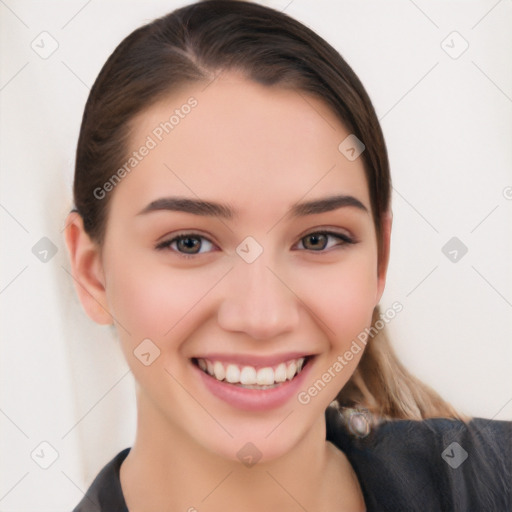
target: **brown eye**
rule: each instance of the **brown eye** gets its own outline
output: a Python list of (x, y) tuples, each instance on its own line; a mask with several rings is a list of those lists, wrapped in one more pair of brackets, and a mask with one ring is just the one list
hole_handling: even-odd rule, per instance
[(308, 250), (323, 250), (327, 246), (328, 236), (322, 233), (313, 233), (306, 236), (302, 239), (304, 248)]
[(321, 252), (336, 246), (342, 246), (357, 243), (355, 241), (345, 234), (330, 232), (313, 232), (303, 237), (302, 237), (298, 245), (298, 249), (303, 249), (311, 251)]
[(169, 250), (175, 252), (184, 257), (190, 257), (215, 250), (215, 247), (213, 243), (205, 237), (198, 234), (190, 233), (192, 234), (183, 234), (162, 242), (155, 247), (158, 250)]
[(201, 237), (197, 236), (185, 236), (177, 239), (176, 242), (177, 250), (184, 253), (189, 254), (196, 254), (200, 251), (201, 247)]

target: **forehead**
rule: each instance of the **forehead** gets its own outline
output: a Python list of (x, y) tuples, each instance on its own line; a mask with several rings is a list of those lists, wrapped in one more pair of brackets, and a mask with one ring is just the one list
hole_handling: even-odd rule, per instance
[(135, 151), (138, 155), (125, 179), (116, 188), (113, 201), (118, 202), (122, 198), (135, 209), (165, 195), (194, 196), (228, 203), (236, 210), (253, 214), (249, 207), (265, 204), (267, 211), (292, 204), (301, 199), (312, 199), (338, 193), (354, 195), (371, 210), (362, 158), (350, 161), (337, 149), (349, 133), (328, 106), (318, 99), (299, 90), (276, 86), (270, 87), (261, 85), (234, 74), (223, 73), (210, 84), (200, 83), (185, 86), (133, 119), (130, 154)]

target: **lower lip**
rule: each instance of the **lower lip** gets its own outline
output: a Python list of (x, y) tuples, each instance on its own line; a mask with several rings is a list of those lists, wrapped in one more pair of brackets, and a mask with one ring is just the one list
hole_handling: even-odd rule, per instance
[(274, 388), (264, 389), (248, 389), (218, 380), (203, 371), (193, 363), (191, 364), (199, 374), (203, 382), (209, 391), (214, 395), (230, 405), (239, 409), (255, 411), (263, 411), (273, 409), (281, 406), (287, 402), (290, 398), (298, 393), (302, 386), (311, 367), (313, 358), (311, 358), (304, 367), (301, 372), (290, 381), (286, 381), (280, 385)]

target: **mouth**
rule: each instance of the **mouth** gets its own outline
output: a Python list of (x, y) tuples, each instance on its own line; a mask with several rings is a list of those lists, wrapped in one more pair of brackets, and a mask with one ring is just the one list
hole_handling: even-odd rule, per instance
[(223, 382), (240, 388), (262, 390), (275, 388), (280, 386), (284, 383), (294, 380), (303, 370), (313, 356), (310, 355), (291, 359), (272, 366), (255, 366), (204, 358), (193, 358), (192, 362), (204, 373), (220, 382)]
[(262, 412), (271, 410), (289, 403), (305, 385), (305, 380), (310, 372), (316, 355), (304, 355), (296, 353), (280, 358), (264, 358), (258, 359), (239, 356), (223, 356), (195, 357), (191, 359), (192, 365), (205, 390), (214, 397), (237, 409), (255, 412)]

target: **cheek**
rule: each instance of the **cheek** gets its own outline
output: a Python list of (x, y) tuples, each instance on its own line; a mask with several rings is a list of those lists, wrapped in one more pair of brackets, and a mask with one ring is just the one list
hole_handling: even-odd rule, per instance
[(321, 321), (329, 338), (336, 342), (345, 343), (355, 337), (371, 323), (372, 314), (375, 306), (377, 291), (377, 282), (376, 260), (372, 255), (361, 253), (354, 253), (349, 260), (339, 265), (328, 265), (305, 275), (301, 282), (301, 291), (299, 296)]
[(318, 412), (325, 409), (350, 379), (357, 367), (365, 349), (365, 343), (361, 341), (366, 329), (370, 327), (375, 303), (377, 280), (374, 259), (363, 254), (342, 265), (336, 265), (319, 270), (309, 277), (302, 292), (304, 295), (309, 288), (308, 300), (305, 304), (312, 313), (311, 318), (315, 319), (314, 332), (320, 327), (324, 341), (324, 350), (319, 359), (316, 371), (310, 377), (296, 397), (300, 405), (315, 407)]
[[(199, 324), (205, 321), (204, 303), (200, 301), (212, 285), (211, 275), (208, 280), (194, 272), (181, 272), (164, 267), (145, 265), (132, 265), (127, 260), (113, 272), (108, 292), (109, 305), (114, 316), (125, 329), (117, 326), (123, 352), (137, 382), (159, 403), (179, 401), (180, 394), (168, 372), (181, 382), (185, 377), (180, 353), (188, 337), (193, 330), (191, 323)], [(146, 353), (150, 354), (147, 367), (144, 358)]]
[(332, 299), (331, 306), (329, 310), (336, 338), (344, 342), (349, 338), (354, 338), (371, 323), (372, 314), (375, 306), (376, 286), (376, 278), (371, 278), (368, 274), (364, 275), (358, 275), (354, 272), (350, 272), (342, 281), (341, 276), (338, 288), (334, 282), (330, 289)]
[(124, 336), (123, 329), (118, 329), (121, 336), (125, 338), (130, 345), (137, 345), (142, 339), (149, 338), (162, 348), (172, 339), (180, 338), (181, 332), (191, 316), (195, 316), (200, 311), (204, 314), (205, 297), (222, 275), (223, 269), (214, 270), (190, 269), (175, 269), (164, 264), (123, 257), (115, 257), (111, 261), (119, 262), (110, 271), (107, 289), (107, 296), (111, 312), (118, 321), (130, 332), (130, 336)]

